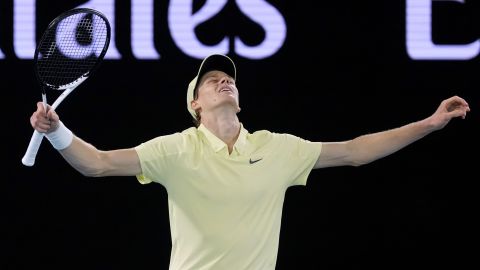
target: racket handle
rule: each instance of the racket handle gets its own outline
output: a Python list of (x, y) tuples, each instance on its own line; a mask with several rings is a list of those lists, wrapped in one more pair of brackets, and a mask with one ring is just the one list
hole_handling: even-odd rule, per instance
[(32, 136), (26, 152), (23, 158), (22, 159), (22, 163), (27, 166), (33, 166), (35, 162), (35, 159), (41, 143), (44, 136), (43, 133), (37, 132), (39, 131), (34, 130), (34, 132)]

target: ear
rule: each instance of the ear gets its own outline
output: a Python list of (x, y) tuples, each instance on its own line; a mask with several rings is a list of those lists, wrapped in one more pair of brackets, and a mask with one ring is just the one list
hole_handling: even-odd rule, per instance
[(191, 106), (194, 111), (195, 111), (201, 108), (202, 107), (198, 104), (197, 100), (192, 100), (191, 102)]

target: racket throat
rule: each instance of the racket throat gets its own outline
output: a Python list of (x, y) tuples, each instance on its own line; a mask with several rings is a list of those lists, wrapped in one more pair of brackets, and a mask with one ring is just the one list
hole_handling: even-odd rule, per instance
[(42, 87), (42, 100), (45, 111), (46, 114), (47, 112), (47, 110), (48, 106), (46, 94), (45, 87)]

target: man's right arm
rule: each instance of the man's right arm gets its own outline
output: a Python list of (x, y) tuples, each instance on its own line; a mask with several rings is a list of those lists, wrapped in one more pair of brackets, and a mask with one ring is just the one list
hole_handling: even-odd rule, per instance
[(64, 158), (71, 166), (84, 175), (91, 177), (114, 176), (134, 176), (142, 173), (139, 158), (135, 149), (133, 148), (105, 151), (99, 150), (92, 145), (86, 142), (74, 135), (72, 142), (67, 148), (59, 151)]
[[(33, 128), (42, 133), (51, 141), (54, 146), (69, 164), (83, 175), (92, 177), (111, 176), (134, 176), (142, 173), (140, 161), (136, 151), (134, 148), (106, 151), (102, 151), (71, 133), (60, 121), (59, 117), (54, 110), (49, 110), (46, 114), (43, 105), (40, 101), (37, 105), (37, 109), (31, 116), (30, 121)], [(61, 141), (61, 147), (55, 147), (55, 141)], [(72, 137), (65, 140), (65, 136), (72, 136)]]

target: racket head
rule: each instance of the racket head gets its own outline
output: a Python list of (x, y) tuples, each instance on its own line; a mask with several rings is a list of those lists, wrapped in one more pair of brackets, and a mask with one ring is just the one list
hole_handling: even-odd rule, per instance
[(72, 88), (83, 82), (96, 69), (102, 61), (108, 49), (110, 43), (111, 33), (111, 27), (109, 22), (105, 15), (97, 10), (86, 8), (75, 8), (62, 13), (52, 21), (44, 32), (36, 48), (34, 56), (34, 71), (44, 94), (45, 88), (57, 90), (64, 90), (68, 88)]

